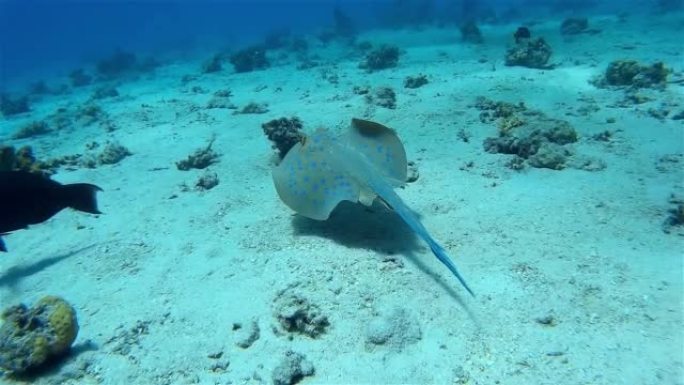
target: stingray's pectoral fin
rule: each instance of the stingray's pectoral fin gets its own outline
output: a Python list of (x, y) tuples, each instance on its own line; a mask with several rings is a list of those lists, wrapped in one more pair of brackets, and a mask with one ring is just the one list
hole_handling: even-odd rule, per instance
[[(284, 203), (297, 213), (312, 219), (321, 220), (326, 220), (332, 211), (341, 201), (346, 200), (354, 202), (358, 201), (361, 189), (358, 183), (342, 170), (336, 169), (330, 161), (327, 151), (313, 145), (297, 143), (287, 154), (281, 163), (273, 169), (273, 180), (279, 196)], [(316, 137), (306, 140), (315, 144)]]

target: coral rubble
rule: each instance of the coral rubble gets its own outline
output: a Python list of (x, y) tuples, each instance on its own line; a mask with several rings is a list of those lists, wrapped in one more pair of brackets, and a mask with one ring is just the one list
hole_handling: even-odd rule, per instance
[(272, 120), (263, 124), (262, 127), (264, 133), (273, 144), (273, 147), (277, 149), (280, 159), (283, 159), (287, 153), (295, 144), (304, 140), (305, 136), (302, 132), (302, 123), (300, 119), (296, 117), (288, 118), (283, 117), (281, 118)]

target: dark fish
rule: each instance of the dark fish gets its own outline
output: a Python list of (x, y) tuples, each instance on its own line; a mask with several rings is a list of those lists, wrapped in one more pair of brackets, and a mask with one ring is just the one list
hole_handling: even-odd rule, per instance
[(531, 33), (529, 29), (527, 27), (521, 26), (516, 31), (513, 36), (514, 36), (515, 41), (517, 45), (518, 44), (525, 40), (529, 40), (531, 37)]
[[(12, 231), (26, 228), (30, 225), (42, 223), (67, 207), (84, 212), (95, 214), (101, 214), (97, 207), (96, 192), (103, 191), (99, 187), (91, 184), (81, 183), (63, 185), (46, 177), (36, 174), (20, 171), (1, 171), (0, 176), (0, 236), (5, 235)], [(0, 251), (7, 251), (4, 243), (0, 237)]]

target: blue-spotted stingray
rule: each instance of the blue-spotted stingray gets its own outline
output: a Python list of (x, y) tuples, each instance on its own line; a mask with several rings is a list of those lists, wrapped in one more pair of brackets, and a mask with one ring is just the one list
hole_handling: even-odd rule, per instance
[(445, 265), (471, 295), (474, 295), (443, 247), (434, 240), (416, 216), (395, 192), (394, 188), (404, 184), (407, 177), (407, 161), (404, 147), (394, 130), (378, 123), (359, 119), (352, 119), (350, 129), (337, 137), (327, 130), (322, 128), (293, 146), (278, 166), (273, 169), (273, 180), (279, 196), (284, 203), (300, 215), (317, 220), (326, 220), (335, 207), (342, 201), (360, 202), (369, 207), (377, 196), (390, 208), (396, 212), (415, 233), (427, 243), (435, 256)]

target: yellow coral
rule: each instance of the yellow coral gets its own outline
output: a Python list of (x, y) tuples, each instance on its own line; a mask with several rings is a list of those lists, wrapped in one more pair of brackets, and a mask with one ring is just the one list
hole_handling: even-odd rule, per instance
[(46, 337), (42, 336), (36, 336), (33, 340), (33, 348), (30, 353), (30, 362), (33, 364), (42, 364), (47, 358), (50, 353), (50, 345)]
[(50, 346), (51, 354), (60, 354), (68, 350), (75, 339), (78, 332), (79, 327), (77, 322), (76, 313), (72, 306), (60, 297), (52, 296), (46, 296), (38, 302), (37, 307), (44, 307), (49, 310), (49, 314), (47, 315), (49, 326), (52, 330), (54, 338)]
[(0, 314), (4, 322), (0, 322), (0, 372), (15, 373), (22, 373), (41, 365), (52, 356), (59, 356), (68, 351), (75, 339), (78, 331), (78, 324), (74, 308), (61, 298), (54, 296), (46, 296), (38, 301), (33, 307), (29, 308), (22, 304), (10, 307)]

